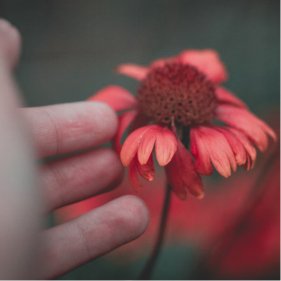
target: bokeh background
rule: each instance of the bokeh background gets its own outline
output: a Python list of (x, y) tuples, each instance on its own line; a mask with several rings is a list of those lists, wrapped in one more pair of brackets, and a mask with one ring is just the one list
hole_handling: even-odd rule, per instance
[[(137, 83), (116, 74), (113, 69), (120, 63), (133, 62), (146, 65), (155, 58), (173, 55), (184, 49), (194, 48), (198, 49), (213, 48), (219, 52), (229, 72), (229, 81), (225, 84), (249, 105), (253, 112), (266, 120), (278, 131), (279, 123), (280, 40), (279, 11), (279, 0), (106, 0), (0, 0), (0, 16), (9, 20), (19, 28), (23, 38), (23, 52), (16, 74), (26, 106), (36, 106), (82, 100), (108, 84), (119, 84), (135, 92)], [(171, 279), (201, 278), (210, 279), (220, 276), (218, 272), (210, 272), (205, 259), (204, 264), (198, 272), (198, 260), (202, 262), (205, 251), (189, 237), (180, 243), (171, 238), (161, 257), (154, 278)], [(63, 277), (69, 279), (135, 279), (145, 259), (145, 253), (140, 254), (132, 261), (124, 257), (136, 252), (137, 245), (120, 254), (126, 262), (119, 264), (114, 256), (105, 257), (81, 267)], [(253, 228), (248, 242), (257, 237), (259, 247), (264, 241), (265, 246), (261, 248), (254, 246), (247, 249), (247, 239), (239, 246), (247, 252), (252, 251), (254, 256), (259, 255), (266, 257), (260, 261), (252, 264), (253, 268), (265, 266), (263, 271), (255, 270), (234, 275), (236, 270), (224, 272), (222, 276), (228, 278), (279, 278), (279, 248), (268, 233), (263, 234), (262, 229), (273, 227), (266, 224)], [(269, 162), (259, 160), (257, 171), (247, 177), (241, 172), (229, 182), (227, 188), (233, 192), (241, 186), (245, 185), (245, 194), (233, 194), (235, 200), (228, 194), (226, 205), (240, 198), (242, 207), (248, 202), (245, 195), (250, 182), (259, 177), (266, 178), (267, 173), (274, 173), (262, 187), (274, 186), (275, 201), (266, 204), (275, 206), (274, 211), (266, 209), (265, 223), (269, 222), (269, 217), (279, 218), (279, 171), (274, 170), (280, 159), (276, 159), (279, 150), (275, 148), (267, 156), (275, 165), (269, 172), (265, 170)], [(181, 205), (181, 214), (186, 211), (186, 221), (199, 219), (199, 224), (208, 224), (211, 228), (200, 230), (205, 238), (216, 226), (212, 222), (224, 207), (214, 203), (200, 203), (199, 207), (191, 200), (190, 205), (195, 204), (194, 209)], [(216, 183), (216, 177), (211, 181), (219, 195), (214, 200), (225, 201), (219, 189), (221, 182)], [(280, 234), (278, 220), (274, 220), (273, 237)], [(218, 211), (206, 218), (205, 214), (209, 212), (217, 206)], [(240, 257), (235, 254), (232, 260), (233, 268), (238, 266), (234, 264)], [(224, 226), (229, 219), (223, 218), (217, 223)], [(178, 225), (185, 224), (184, 216)], [(198, 211), (203, 215), (193, 216)], [(253, 221), (261, 221), (259, 216)], [(184, 231), (178, 226), (178, 232)], [(269, 255), (274, 250), (274, 255)], [(213, 207), (205, 207), (209, 204)]]

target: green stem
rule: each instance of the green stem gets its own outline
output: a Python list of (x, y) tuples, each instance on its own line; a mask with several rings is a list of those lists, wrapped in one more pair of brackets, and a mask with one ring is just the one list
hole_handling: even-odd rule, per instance
[(171, 189), (169, 185), (167, 185), (165, 195), (162, 211), (161, 219), (158, 232), (157, 237), (156, 243), (150, 256), (143, 270), (140, 275), (139, 279), (142, 280), (147, 280), (151, 279), (152, 274), (159, 255), (163, 245), (165, 232), (167, 224), (168, 217), (171, 198)]

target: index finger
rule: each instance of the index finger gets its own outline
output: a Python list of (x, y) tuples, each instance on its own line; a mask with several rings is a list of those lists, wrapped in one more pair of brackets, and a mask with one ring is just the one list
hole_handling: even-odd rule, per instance
[(115, 114), (111, 108), (103, 103), (95, 102), (78, 102), (74, 103), (46, 106), (23, 109), (23, 114), (30, 126), (34, 141), (40, 156), (49, 156), (67, 153), (96, 146), (101, 144), (111, 139), (114, 135), (117, 128), (117, 119)]

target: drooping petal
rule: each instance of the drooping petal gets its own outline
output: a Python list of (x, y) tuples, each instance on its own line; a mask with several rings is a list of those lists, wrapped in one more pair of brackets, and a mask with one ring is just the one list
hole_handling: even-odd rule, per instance
[(130, 181), (130, 182), (135, 189), (138, 190), (141, 188), (141, 184), (139, 179), (138, 177), (138, 173), (137, 160), (136, 158), (132, 160), (128, 168), (128, 174)]
[(190, 130), (190, 143), (191, 151), (193, 155), (196, 160), (195, 163), (195, 167), (198, 172), (199, 173), (203, 175), (208, 175), (212, 174), (213, 170), (210, 159), (208, 149), (205, 145), (206, 144), (202, 141), (201, 136), (199, 130), (195, 127)]
[(131, 162), (129, 166), (129, 178), (132, 185), (136, 190), (139, 190), (142, 186), (141, 180), (140, 180), (139, 176), (140, 176), (146, 180), (148, 181), (152, 181), (153, 180), (155, 175), (155, 171), (153, 161), (152, 155), (148, 161), (145, 165), (141, 165), (138, 161), (137, 156), (135, 156)]
[(128, 111), (123, 113), (123, 114), (118, 117), (119, 121), (119, 125), (117, 131), (117, 132), (113, 140), (113, 143), (115, 151), (119, 154), (121, 150), (121, 139), (125, 132), (131, 124), (135, 119), (138, 113), (136, 110), (131, 110), (133, 111)]
[(122, 64), (117, 67), (117, 72), (124, 75), (137, 80), (143, 80), (146, 76), (149, 70), (147, 67), (142, 66), (134, 64)]
[(236, 136), (243, 145), (245, 150), (247, 153), (247, 160), (245, 164), (245, 168), (248, 170), (254, 167), (254, 166), (256, 159), (256, 149), (245, 135), (245, 134), (238, 130), (233, 128), (228, 128), (228, 129), (232, 134)]
[(137, 105), (137, 101), (134, 96), (130, 94), (127, 90), (119, 86), (112, 85), (104, 88), (99, 91), (88, 99), (90, 101), (98, 101), (103, 102), (107, 104), (113, 109), (117, 111), (125, 110), (133, 108)]
[(175, 135), (171, 130), (159, 126), (159, 128), (157, 131), (157, 137), (155, 147), (156, 145), (156, 157), (158, 162), (160, 166), (166, 166), (172, 159), (177, 149), (177, 140)]
[(218, 119), (222, 121), (231, 126), (240, 130), (250, 139), (251, 139), (260, 150), (263, 151), (267, 148), (268, 144), (268, 139), (267, 135), (271, 136), (275, 141), (276, 137), (274, 131), (270, 127), (257, 117), (248, 110), (227, 105), (219, 105), (216, 110), (216, 115)]
[(227, 73), (224, 66), (219, 57), (219, 56), (216, 51), (207, 49), (208, 50), (188, 50), (183, 52), (178, 56), (182, 63), (186, 63), (190, 64), (194, 66), (204, 73), (211, 81), (218, 84), (225, 81), (227, 78)]
[(120, 154), (121, 162), (122, 162), (124, 166), (128, 166), (131, 162), (137, 153), (139, 146), (142, 140), (143, 136), (147, 130), (149, 130), (151, 126), (144, 126), (132, 132), (126, 139), (122, 147)]
[(171, 162), (165, 167), (168, 181), (171, 186), (173, 190), (180, 199), (184, 200), (187, 196), (187, 190), (193, 195), (200, 199), (204, 197), (204, 193), (202, 184), (200, 176), (197, 173), (193, 165), (192, 160), (190, 153), (186, 150), (179, 140), (177, 146), (178, 148)]
[(236, 161), (238, 165), (242, 165), (248, 170), (252, 169), (254, 166), (256, 158), (256, 150), (252, 143), (249, 140), (242, 132), (236, 129), (232, 128), (219, 128), (219, 132), (220, 130), (224, 135), (228, 141), (232, 149), (235, 156)]
[(156, 140), (157, 136), (158, 126), (151, 126), (149, 130), (147, 130), (144, 134), (141, 142), (138, 149), (138, 160), (141, 165), (142, 165), (146, 164), (151, 156)]
[(155, 175), (155, 171), (153, 162), (153, 158), (151, 154), (146, 164), (142, 165), (138, 162), (137, 161), (137, 166), (139, 174), (145, 179), (148, 181), (152, 181), (153, 180)]
[(247, 161), (247, 155), (248, 155), (243, 145), (240, 141), (235, 135), (231, 133), (231, 131), (227, 128), (216, 127), (217, 130), (222, 133), (228, 142), (231, 147), (235, 157), (236, 162), (239, 166), (244, 165)]
[(277, 136), (275, 132), (263, 121), (257, 117), (255, 116), (254, 116), (257, 120), (260, 126), (267, 134), (268, 135), (275, 141), (277, 141)]
[(228, 104), (239, 107), (246, 108), (247, 108), (247, 105), (241, 100), (228, 90), (222, 87), (218, 87), (215, 92), (216, 97), (219, 103), (224, 104)]
[[(190, 140), (193, 141), (195, 138), (195, 144), (191, 144), (196, 146), (197, 155), (194, 155), (195, 159), (196, 167), (201, 168), (202, 164), (211, 162), (216, 169), (222, 176), (227, 177), (231, 176), (231, 169), (235, 171), (237, 167), (237, 164), (232, 150), (229, 144), (223, 134), (215, 129), (210, 127), (201, 126), (192, 129), (194, 138)], [(197, 171), (202, 174), (202, 169)], [(207, 165), (207, 172), (209, 172), (208, 167)], [(200, 156), (198, 159), (198, 154)], [(204, 163), (202, 160), (203, 157)]]

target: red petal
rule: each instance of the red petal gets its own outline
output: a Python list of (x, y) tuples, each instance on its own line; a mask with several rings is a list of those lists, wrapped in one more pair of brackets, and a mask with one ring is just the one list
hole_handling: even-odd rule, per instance
[(172, 160), (166, 167), (166, 172), (168, 181), (172, 187), (173, 190), (177, 195), (180, 199), (186, 199), (187, 194), (187, 190), (193, 195), (200, 199), (204, 197), (204, 193), (202, 184), (200, 176), (196, 172), (192, 162), (192, 159), (190, 154), (184, 147), (180, 141), (177, 145), (178, 148)]
[(142, 140), (139, 146), (138, 153), (138, 159), (140, 164), (142, 165), (146, 164), (150, 157), (152, 153), (157, 136), (156, 129), (157, 131), (156, 127), (151, 126), (149, 130), (147, 130), (143, 136)]
[(137, 162), (136, 158), (130, 163), (129, 167), (129, 171), (128, 173), (130, 181), (133, 187), (137, 190), (139, 190), (142, 186), (138, 177), (138, 171)]
[(129, 109), (134, 107), (138, 104), (134, 96), (130, 94), (127, 90), (119, 86), (116, 86), (112, 85), (114, 86), (109, 86), (102, 89), (88, 99), (90, 101), (98, 101), (103, 102), (107, 104), (113, 109), (116, 111), (119, 111)]
[(128, 111), (119, 116), (119, 126), (116, 134), (113, 141), (115, 151), (119, 154), (121, 150), (121, 143), (122, 137), (123, 135), (130, 125), (135, 119), (138, 113), (137, 111)]
[(203, 175), (209, 175), (213, 172), (213, 168), (212, 168), (209, 155), (208, 150), (201, 138), (200, 132), (199, 132), (198, 128), (195, 127), (191, 129), (190, 134), (190, 141), (191, 151), (193, 155), (196, 160), (195, 163), (195, 167), (198, 172), (199, 173)]
[(233, 134), (226, 128), (224, 128), (216, 127), (217, 130), (222, 133), (228, 142), (234, 154), (236, 161), (236, 162), (239, 166), (244, 165), (247, 161), (247, 157), (248, 155), (243, 145), (237, 137)]
[(240, 131), (233, 128), (228, 128), (228, 129), (231, 133), (237, 137), (244, 147), (244, 148), (247, 153), (247, 160), (245, 166), (247, 170), (251, 169), (254, 166), (256, 158), (256, 150), (247, 137)]
[(117, 72), (119, 73), (135, 79), (138, 80), (143, 80), (146, 76), (148, 72), (148, 68), (146, 67), (141, 66), (133, 64), (123, 64), (119, 66), (118, 65)]
[(230, 104), (234, 106), (242, 107), (243, 108), (247, 108), (247, 105), (241, 100), (232, 93), (226, 89), (222, 87), (218, 87), (215, 94), (218, 101), (223, 104)]
[(164, 166), (168, 164), (172, 159), (177, 149), (177, 141), (176, 137), (172, 131), (166, 128), (161, 128), (163, 127), (158, 126), (156, 144), (156, 157), (158, 162), (160, 166)]
[[(196, 162), (199, 160), (202, 162), (202, 157), (207, 164), (209, 161), (213, 164), (216, 169), (222, 176), (227, 177), (231, 175), (231, 167), (235, 172), (237, 166), (233, 152), (229, 144), (223, 134), (218, 131), (214, 128), (202, 126), (195, 129), (195, 134), (197, 134), (195, 140), (201, 144), (196, 146), (197, 153), (201, 156), (201, 158), (195, 157), (198, 155), (194, 155)], [(196, 166), (200, 166), (200, 162)], [(194, 136), (194, 128), (193, 131)]]
[(240, 130), (252, 140), (262, 152), (267, 148), (268, 144), (268, 139), (267, 134), (271, 136), (274, 139), (276, 139), (276, 136), (272, 129), (261, 120), (249, 111), (245, 109), (224, 105), (219, 105), (216, 110), (216, 114), (218, 119), (226, 123), (231, 126)]
[(178, 56), (182, 63), (186, 63), (190, 64), (194, 66), (204, 73), (209, 79), (216, 83), (220, 83), (226, 80), (227, 78), (227, 74), (225, 68), (218, 55), (214, 50), (200, 50), (202, 51), (194, 50), (188, 50), (183, 52)]
[(275, 141), (277, 141), (277, 136), (275, 132), (263, 121), (257, 117), (255, 116), (254, 116), (257, 120), (258, 121), (261, 128)]
[(154, 168), (153, 159), (151, 156), (146, 165), (140, 165), (138, 161), (137, 157), (134, 157), (129, 166), (129, 175), (130, 181), (133, 187), (137, 190), (139, 190), (142, 186), (142, 184), (138, 176), (139, 175), (143, 177), (145, 179), (149, 181), (153, 181), (155, 172)]
[(176, 56), (172, 56), (174, 57), (168, 57), (160, 58), (156, 60), (155, 60), (151, 63), (150, 67), (154, 68), (163, 67), (166, 63), (175, 62), (179, 62), (179, 58)]
[(121, 162), (122, 162), (124, 166), (128, 166), (135, 156), (143, 137), (144, 133), (148, 130), (149, 130), (151, 126), (144, 126), (146, 127), (142, 127), (134, 131), (128, 136), (123, 145), (120, 154)]
[(145, 179), (149, 181), (151, 181), (153, 180), (155, 175), (155, 171), (153, 161), (152, 155), (151, 154), (146, 164), (142, 165), (138, 162), (137, 161), (137, 166), (139, 174)]

